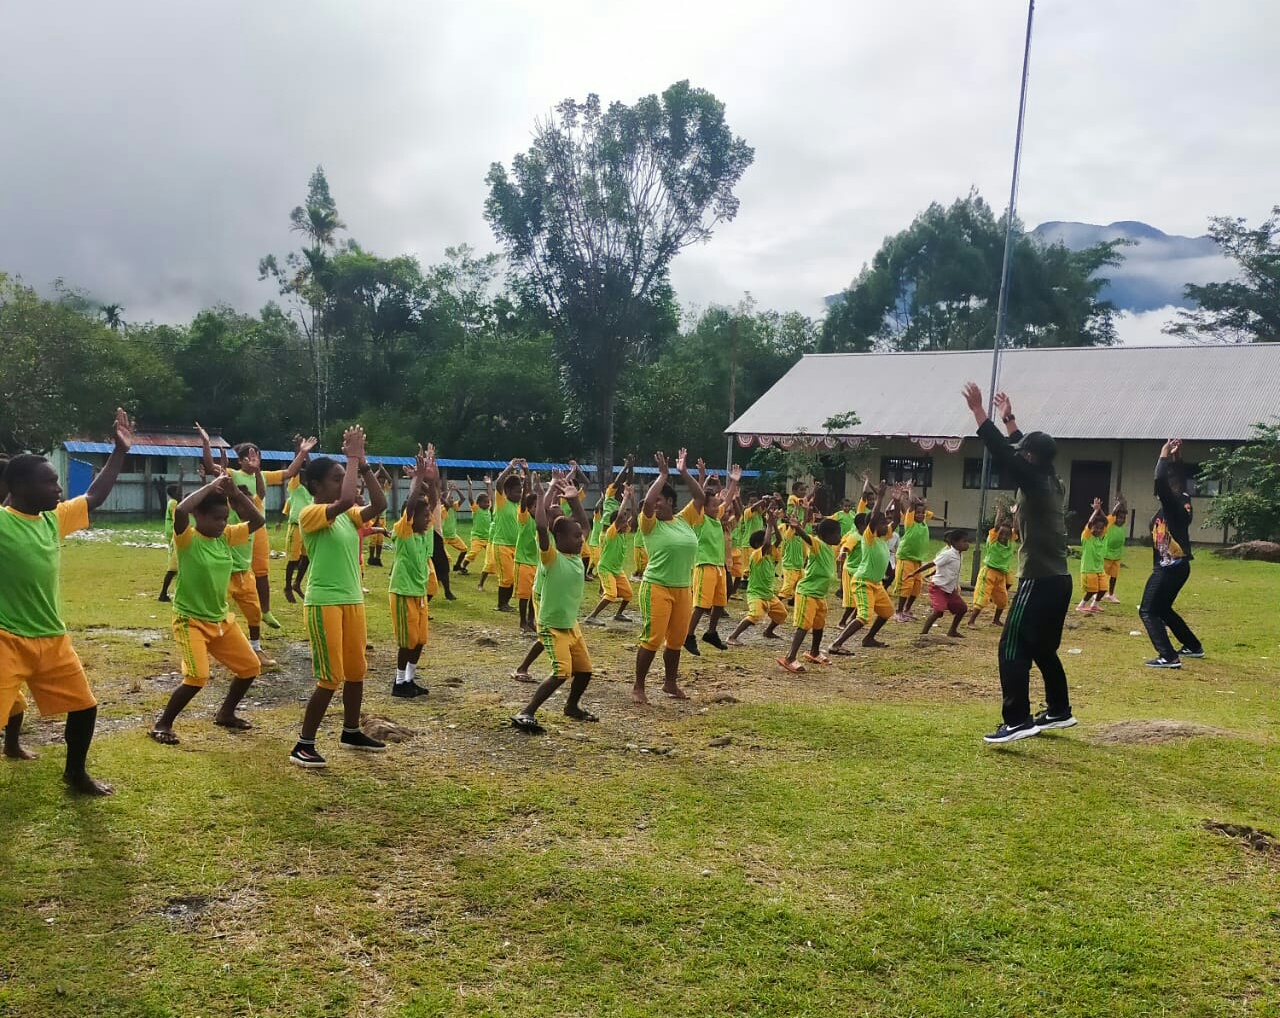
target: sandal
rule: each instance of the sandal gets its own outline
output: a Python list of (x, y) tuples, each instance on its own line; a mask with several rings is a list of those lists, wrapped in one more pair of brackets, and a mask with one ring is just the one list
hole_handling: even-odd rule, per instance
[(526, 683), (532, 683), (536, 681), (529, 672), (517, 670), (513, 670), (510, 674), (510, 678), (517, 682)]
[(818, 654), (806, 653), (803, 656), (806, 661), (817, 664), (827, 665), (831, 664), (831, 659), (826, 653), (820, 652)]
[(832, 648), (829, 652), (831, 655), (852, 657), (856, 655), (853, 651), (842, 648)]
[(534, 735), (540, 735), (545, 733), (545, 729), (536, 720), (533, 716), (522, 713), (514, 716), (511, 720), (512, 727), (527, 734)]
[(801, 674), (805, 672), (805, 667), (797, 662), (793, 661), (789, 661), (785, 657), (777, 659), (777, 662), (783, 669), (793, 674)]
[(588, 710), (580, 708), (575, 712), (570, 712), (567, 708), (564, 713), (567, 717), (573, 720), (584, 722), (598, 722), (599, 718)]
[(171, 730), (152, 729), (148, 734), (151, 739), (162, 745), (178, 745), (180, 741), (177, 735)]

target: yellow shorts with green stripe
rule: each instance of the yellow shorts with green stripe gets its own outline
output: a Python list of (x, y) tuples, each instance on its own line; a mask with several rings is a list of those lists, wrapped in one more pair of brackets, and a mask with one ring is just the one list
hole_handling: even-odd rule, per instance
[(611, 603), (622, 601), (631, 601), (633, 594), (632, 588), (629, 580), (625, 574), (615, 574), (602, 572), (598, 574), (602, 590), (602, 598)]
[(363, 682), (367, 671), (365, 652), (366, 636), (365, 606), (361, 604), (341, 605), (306, 605), (304, 611), (308, 637), (312, 652), (313, 671), (319, 688), (337, 690), (343, 683)]
[(794, 594), (796, 586), (803, 577), (804, 573), (803, 569), (794, 569), (784, 568), (783, 573), (783, 584), (778, 596), (785, 600), (790, 599)]
[(1122, 561), (1118, 559), (1106, 559), (1104, 562), (1104, 574), (1110, 578), (1119, 579)]
[(923, 592), (924, 578), (922, 574), (910, 575), (920, 568), (922, 563), (918, 561), (903, 559), (899, 559), (896, 568), (896, 589), (898, 597), (920, 596)]
[(808, 631), (824, 630), (827, 613), (827, 602), (825, 598), (821, 598), (797, 594), (795, 600), (795, 605), (793, 617), (794, 628)]
[(389, 597), (393, 632), (397, 647), (404, 649), (412, 649), (426, 644), (429, 632), (429, 622), (426, 598), (390, 593)]
[(869, 622), (873, 614), (888, 620), (893, 614), (893, 605), (882, 583), (855, 578), (853, 582), (853, 597), (858, 617), (865, 622)]
[(762, 598), (750, 598), (747, 620), (753, 623), (761, 623), (766, 617), (774, 624), (781, 624), (786, 618), (785, 605), (776, 597), (767, 600)]
[(642, 575), (647, 567), (649, 557), (647, 549), (638, 547), (634, 549), (634, 557), (635, 575)]
[(256, 578), (251, 569), (231, 574), (227, 595), (241, 611), (247, 626), (254, 627), (260, 626), (262, 619), (262, 611), (256, 584)]
[(591, 673), (592, 663), (580, 626), (576, 625), (571, 629), (554, 629), (543, 625), (538, 628), (539, 637), (549, 658), (552, 668), (552, 675), (561, 678), (568, 678), (574, 674)]
[(173, 618), (171, 627), (179, 653), (183, 684), (203, 688), (208, 682), (211, 672), (211, 658), (226, 666), (237, 679), (251, 679), (260, 675), (261, 665), (246, 636), (233, 615), (229, 615), (221, 623), (179, 616)]
[(640, 586), (639, 603), (643, 624), (640, 646), (647, 650), (656, 651), (664, 646), (668, 649), (676, 650), (682, 647), (687, 636), (693, 612), (691, 587), (668, 587), (646, 581)]
[(854, 579), (853, 574), (845, 570), (841, 570), (842, 594), (842, 607), (846, 609), (855, 608), (856, 604), (854, 598), (853, 589)]
[(983, 608), (989, 601), (997, 608), (1002, 609), (1008, 606), (1008, 575), (1005, 571), (983, 566), (977, 579), (971, 604), (972, 608)]
[(303, 545), (301, 528), (291, 521), (286, 528), (285, 545), (287, 550), (288, 562), (297, 563), (303, 555)]
[(462, 538), (455, 534), (455, 535), (443, 539), (444, 545), (458, 552), (463, 553), (469, 552), (468, 545), (464, 542)]
[(68, 634), (49, 637), (23, 637), (0, 630), (0, 716), (9, 717), (22, 712), (16, 709), (16, 704), (26, 704), (20, 688), (24, 682), (33, 695), (42, 716), (46, 717), (93, 707), (98, 703), (90, 689), (84, 669)]
[(270, 545), (270, 538), (266, 528), (262, 526), (251, 535), (253, 549), (251, 562), (252, 572), (255, 577), (269, 575)]
[(706, 609), (717, 607), (725, 607), (727, 603), (727, 585), (725, 568), (712, 564), (695, 565), (692, 580), (693, 602), (696, 607)]

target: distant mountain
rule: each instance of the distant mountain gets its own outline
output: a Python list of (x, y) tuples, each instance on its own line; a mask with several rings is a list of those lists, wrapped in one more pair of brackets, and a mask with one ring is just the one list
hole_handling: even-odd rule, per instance
[(1231, 263), (1223, 256), (1215, 242), (1209, 236), (1193, 237), (1169, 235), (1145, 223), (1134, 221), (1118, 221), (1105, 226), (1072, 222), (1045, 222), (1031, 231), (1031, 236), (1045, 244), (1062, 243), (1070, 250), (1079, 250), (1104, 241), (1123, 239), (1135, 242), (1121, 250), (1125, 260), (1117, 268), (1104, 270), (1111, 283), (1102, 291), (1102, 298), (1111, 300), (1120, 310), (1134, 312), (1147, 311), (1173, 305), (1180, 307), (1191, 306), (1183, 294), (1184, 285), (1226, 281), (1233, 276)]

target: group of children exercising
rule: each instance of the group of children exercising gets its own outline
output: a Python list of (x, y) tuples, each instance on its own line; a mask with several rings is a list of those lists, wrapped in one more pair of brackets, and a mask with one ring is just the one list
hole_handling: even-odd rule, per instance
[[(973, 627), (989, 601), (998, 626), (1013, 582), (1018, 530), (1011, 513), (998, 505), (971, 605), (960, 597), (961, 557), (970, 545), (967, 531), (946, 530), (943, 550), (926, 563), (932, 513), (910, 484), (864, 483), (860, 501), (823, 516), (803, 482), (792, 485), (790, 495), (744, 499), (737, 466), (722, 480), (681, 450), (673, 464), (691, 498), (680, 510), (665, 455), (655, 454), (656, 476), (637, 504), (634, 462), (629, 457), (587, 514), (587, 477), (575, 462), (543, 483), (524, 460), (513, 459), (480, 493), (466, 480), (472, 523), (469, 545), (457, 535), (461, 489), (443, 484), (433, 446), (421, 447), (405, 474), (410, 486), (399, 517), (386, 527), (391, 476), (369, 463), (360, 426), (345, 431), (341, 459), (312, 455), (317, 441), (296, 437), (294, 458), (285, 470), (267, 471), (253, 442), (235, 446), (236, 467), (214, 460), (208, 435), (197, 425), (202, 441), (201, 482), (192, 492), (173, 487), (165, 518), (172, 548), (159, 599), (173, 603), (172, 629), (183, 677), (149, 734), (162, 744), (177, 744), (174, 721), (210, 679), (211, 661), (223, 663), (233, 676), (214, 723), (234, 731), (252, 727), (236, 710), (256, 676), (277, 666), (263, 651), (260, 626), (280, 627), (271, 611), (264, 501), (269, 485), (287, 487), (285, 598), (301, 598), (315, 681), (289, 760), (304, 769), (327, 765), (315, 742), (334, 692), (343, 688), (341, 747), (364, 752), (386, 748), (360, 728), (363, 682), (367, 673), (364, 567), (382, 565), (382, 537), (394, 540), (388, 599), (397, 654), (392, 696), (414, 698), (429, 693), (416, 672), (429, 636), (428, 602), (438, 589), (479, 562), (479, 589), (494, 575), (497, 611), (513, 613), (536, 640), (513, 677), (530, 683), (532, 661), (545, 652), (552, 671), (511, 723), (522, 732), (540, 733), (536, 712), (563, 683), (570, 683), (564, 714), (575, 721), (597, 720), (581, 701), (593, 674), (582, 625), (640, 622), (632, 702), (647, 704), (646, 676), (661, 651), (666, 696), (687, 699), (678, 682), (681, 653), (740, 646), (753, 626), (775, 640), (790, 608), (794, 630), (778, 665), (792, 674), (852, 653), (846, 645), (858, 633), (864, 648), (885, 647), (879, 635), (888, 620), (912, 621), (918, 599), (929, 597), (923, 633), (950, 614), (949, 637), (958, 638), (965, 615)], [(84, 497), (64, 501), (53, 468), (41, 456), (15, 456), (0, 473), (0, 544), (7, 566), (0, 574), (0, 710), (8, 719), (3, 752), (10, 757), (29, 757), (19, 742), (28, 685), (44, 715), (67, 712), (67, 784), (81, 792), (109, 795), (110, 787), (89, 777), (84, 765), (97, 707), (61, 616), (58, 585), (59, 539), (82, 527), (111, 490), (132, 442), (131, 422), (121, 410), (114, 423), (115, 449)], [(1082, 613), (1114, 598), (1127, 509), (1121, 499), (1108, 517), (1097, 499), (1082, 538)], [(745, 595), (746, 612), (725, 643), (718, 632), (730, 600)], [(829, 596), (840, 588), (842, 612), (834, 639), (824, 651)], [(595, 577), (601, 598), (579, 624), (585, 582)], [(233, 602), (244, 617), (247, 635), (229, 609)]]

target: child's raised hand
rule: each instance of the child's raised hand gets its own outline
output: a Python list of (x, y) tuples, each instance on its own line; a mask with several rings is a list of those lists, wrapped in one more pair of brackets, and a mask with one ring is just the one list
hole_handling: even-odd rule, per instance
[(973, 382), (967, 382), (962, 389), (962, 395), (970, 411), (976, 414), (984, 410), (981, 389)]
[(237, 496), (239, 491), (230, 475), (223, 473), (219, 473), (215, 480), (212, 482), (213, 490), (219, 494), (229, 498)]
[(742, 468), (736, 463), (732, 465), (729, 476), (731, 481), (737, 482), (741, 480), (742, 476)]
[(676, 468), (678, 472), (684, 473), (687, 468), (687, 461), (688, 453), (686, 448), (681, 448), (677, 454)]
[(659, 451), (654, 454), (654, 461), (660, 473), (665, 474), (669, 472), (668, 462), (664, 452)]
[(113, 436), (116, 447), (126, 451), (131, 448), (134, 440), (133, 422), (123, 408), (117, 408), (113, 424)]
[(310, 436), (300, 441), (299, 446), (299, 450), (305, 454), (309, 454), (318, 444), (318, 440), (316, 436)]
[(207, 443), (210, 441), (208, 433), (198, 421), (194, 422), (197, 433), (202, 440), (202, 441)]
[(1092, 502), (1092, 508), (1095, 510), (1101, 510), (1102, 506), (1102, 501), (1099, 497), (1095, 497)]
[(362, 427), (357, 424), (345, 430), (342, 445), (343, 452), (349, 461), (359, 461), (364, 459), (365, 451), (365, 434)]

